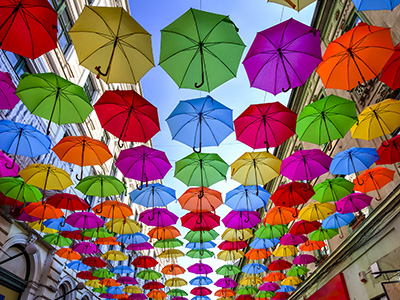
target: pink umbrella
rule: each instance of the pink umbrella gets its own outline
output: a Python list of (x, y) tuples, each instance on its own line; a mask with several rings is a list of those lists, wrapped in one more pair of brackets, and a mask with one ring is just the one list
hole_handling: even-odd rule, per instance
[(205, 287), (201, 286), (194, 288), (191, 290), (191, 294), (192, 294), (196, 296), (206, 296), (212, 294), (212, 291), (209, 289)]
[(187, 270), (188, 270), (188, 272), (196, 274), (209, 274), (213, 272), (213, 270), (209, 265), (202, 263), (196, 263), (196, 264), (189, 266)]
[(293, 264), (300, 265), (306, 265), (312, 263), (316, 261), (316, 259), (313, 255), (305, 254), (301, 254), (293, 259)]
[[(19, 166), (15, 163), (13, 164), (13, 160), (10, 158), (4, 153), (0, 151), (0, 177), (10, 177), (17, 176), (18, 174)], [(6, 167), (6, 165), (8, 166), (13, 165), (14, 166), (10, 169)], [(0, 98), (1, 100), (1, 95)], [(0, 92), (1, 94), (1, 90)]]
[(15, 106), (20, 100), (15, 94), (16, 87), (15, 86), (9, 73), (1, 72), (0, 73), (0, 109), (3, 109), (12, 110)]
[(373, 198), (372, 197), (362, 193), (354, 193), (349, 195), (348, 195), (336, 202), (336, 211), (343, 214), (357, 212), (366, 207), (369, 206)]
[(134, 251), (149, 250), (154, 249), (153, 245), (151, 243), (145, 242), (144, 243), (130, 244), (128, 245), (126, 249), (129, 250)]
[(126, 177), (141, 181), (141, 185), (150, 181), (161, 179), (163, 179), (166, 174), (172, 167), (164, 152), (142, 145), (134, 148), (122, 150), (115, 164), (122, 173)]
[(267, 282), (263, 284), (259, 287), (260, 292), (261, 291), (275, 291), (279, 289), (281, 287), (277, 284), (272, 282)]
[(217, 247), (221, 250), (226, 250), (228, 251), (237, 250), (243, 249), (249, 246), (248, 245), (245, 241), (233, 241), (235, 242), (228, 241), (224, 241)]
[(138, 283), (136, 279), (132, 277), (127, 276), (123, 276), (123, 277), (118, 278), (116, 281), (121, 284), (128, 285), (137, 285)]
[(231, 228), (239, 230), (240, 229), (251, 228), (258, 224), (261, 221), (259, 213), (256, 211), (231, 211), (222, 221), (227, 228)]
[(308, 238), (306, 236), (302, 235), (293, 235), (289, 233), (283, 235), (280, 240), (280, 244), (285, 245), (298, 245), (308, 241)]
[(309, 150), (299, 150), (294, 153), (290, 156), (286, 158), (282, 161), (281, 170), (281, 175), (282, 175), (292, 180), (307, 180), (309, 181), (328, 172), (332, 159), (331, 157), (327, 155), (319, 149), (311, 149)]
[(100, 252), (96, 245), (90, 242), (80, 242), (82, 243), (78, 243), (72, 246), (72, 250), (76, 251), (82, 254), (92, 254)]
[(65, 222), (70, 225), (74, 227), (85, 229), (99, 228), (104, 225), (104, 221), (93, 213), (85, 212), (76, 212), (68, 216)]
[(173, 225), (178, 221), (178, 217), (167, 209), (165, 208), (160, 208), (156, 207), (142, 212), (139, 216), (139, 221), (149, 226), (165, 227)]
[(230, 278), (222, 278), (218, 280), (213, 284), (216, 286), (222, 288), (232, 288), (237, 286), (238, 285), (237, 282)]
[(145, 294), (141, 293), (137, 294), (132, 294), (127, 298), (130, 300), (144, 300), (148, 298)]
[(114, 295), (109, 293), (103, 293), (98, 296), (101, 298), (107, 298), (112, 299)]

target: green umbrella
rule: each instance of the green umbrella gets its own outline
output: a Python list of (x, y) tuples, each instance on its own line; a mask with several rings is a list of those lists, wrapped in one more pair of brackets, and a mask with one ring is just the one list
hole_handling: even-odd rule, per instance
[(336, 177), (338, 178), (324, 180), (322, 183), (315, 185), (314, 189), (315, 193), (312, 198), (322, 203), (334, 201), (335, 202), (352, 193), (354, 188), (355, 184), (341, 177)]
[(289, 276), (294, 276), (298, 277), (302, 275), (307, 274), (310, 270), (307, 268), (303, 266), (294, 266), (288, 271), (286, 275)]
[(313, 143), (319, 145), (344, 137), (350, 129), (357, 121), (357, 115), (355, 102), (334, 95), (330, 95), (304, 107), (297, 119), (296, 132), (300, 141), (304, 141)]
[(109, 271), (111, 270), (104, 268), (99, 268), (101, 269), (97, 269), (92, 272), (92, 275), (99, 278), (110, 278), (115, 276), (115, 274)]
[(168, 295), (175, 297), (183, 297), (188, 295), (188, 293), (183, 290), (179, 289), (171, 289), (171, 290), (167, 292), (167, 296)]
[(49, 130), (51, 122), (58, 124), (83, 123), (87, 117), (92, 112), (93, 108), (83, 88), (64, 79), (53, 73), (42, 73), (38, 74), (24, 74), (21, 79), (15, 93), (22, 101), (29, 110), (32, 113), (48, 120), (47, 134), (49, 134)]
[(184, 239), (185, 239), (190, 242), (196, 243), (203, 242), (211, 241), (217, 238), (219, 234), (213, 229), (209, 231), (190, 231), (185, 235)]
[(162, 240), (159, 240), (155, 242), (153, 246), (156, 248), (176, 248), (182, 246), (183, 246), (183, 242), (178, 239), (166, 239)]
[(0, 177), (0, 192), (7, 197), (17, 200), (22, 203), (31, 202), (37, 202), (44, 197), (43, 196), (38, 188), (30, 184), (26, 184), (22, 178), (18, 177)]
[(102, 175), (96, 175), (92, 176), (88, 176), (84, 178), (80, 181), (76, 187), (81, 192), (86, 195), (92, 196), (105, 197), (122, 194), (126, 189), (126, 187), (121, 181), (116, 178), (112, 176)]
[(216, 274), (224, 276), (229, 276), (237, 274), (241, 272), (241, 270), (238, 266), (232, 265), (224, 265), (216, 270)]
[(328, 240), (332, 238), (338, 234), (338, 229), (324, 229), (321, 227), (316, 230), (310, 233), (309, 238), (310, 240), (317, 241), (321, 241)]
[(137, 275), (137, 277), (142, 279), (145, 280), (154, 280), (158, 279), (162, 277), (162, 274), (153, 270), (148, 269), (140, 271)]
[(48, 234), (44, 235), (43, 240), (48, 243), (52, 245), (55, 245), (60, 247), (69, 246), (72, 244), (72, 240), (68, 238), (66, 238), (62, 236), (58, 233), (53, 233), (55, 234)]
[(186, 256), (193, 258), (203, 259), (208, 258), (210, 258), (214, 256), (214, 254), (212, 251), (204, 249), (198, 249), (200, 250), (194, 249), (192, 249), (186, 253)]
[(281, 237), (289, 231), (287, 225), (274, 225), (266, 224), (262, 226), (254, 233), (258, 238), (263, 239), (268, 239), (279, 238)]
[(274, 292), (270, 291), (261, 291), (254, 297), (259, 298), (271, 298), (275, 296), (276, 294)]
[(87, 237), (96, 238), (102, 238), (111, 237), (115, 235), (114, 233), (110, 233), (106, 228), (102, 227), (98, 228), (87, 229), (82, 231), (82, 235)]
[(160, 65), (176, 83), (181, 88), (197, 89), (209, 92), (228, 80), (235, 77), (245, 46), (237, 32), (237, 28), (228, 16), (220, 15), (199, 10), (193, 9), (189, 9), (188, 11), (168, 26), (161, 30), (161, 38)]
[(241, 288), (237, 291), (237, 294), (242, 295), (251, 295), (257, 293), (259, 291), (258, 288), (251, 286), (245, 286)]
[(107, 292), (107, 288), (109, 288), (105, 286), (101, 288), (93, 288), (92, 291), (96, 293), (105, 293)]
[(184, 183), (189, 186), (197, 186), (208, 187), (215, 183), (220, 181), (226, 179), (226, 174), (228, 170), (229, 166), (218, 154), (210, 153), (197, 153), (195, 152), (176, 162), (175, 167), (175, 172), (174, 176), (180, 180)]

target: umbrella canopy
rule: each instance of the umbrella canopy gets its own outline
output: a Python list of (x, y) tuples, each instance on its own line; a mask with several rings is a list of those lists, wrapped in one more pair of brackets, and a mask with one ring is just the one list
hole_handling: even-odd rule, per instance
[(154, 66), (151, 44), (151, 35), (132, 18), (129, 13), (121, 7), (99, 7), (86, 5), (78, 19), (70, 30), (69, 33), (74, 44), (80, 64), (87, 68), (101, 78), (107, 83), (131, 83), (136, 84), (147, 71)]
[(70, 211), (85, 210), (89, 208), (89, 204), (87, 204), (84, 200), (73, 194), (63, 193), (58, 193), (51, 196), (46, 199), (46, 203), (47, 203), (57, 208), (69, 210)]
[(188, 272), (196, 274), (204, 274), (206, 275), (212, 273), (213, 271), (212, 267), (206, 264), (202, 263), (196, 263), (196, 264), (189, 266), (187, 270), (188, 270)]
[(57, 233), (53, 233), (55, 234), (46, 234), (43, 238), (44, 241), (52, 245), (55, 245), (61, 247), (69, 246), (72, 244), (72, 240), (69, 239), (62, 236)]
[(268, 239), (261, 239), (256, 237), (251, 243), (249, 246), (254, 249), (265, 249), (270, 248), (275, 246), (279, 243), (279, 239), (278, 238)]
[(123, 265), (119, 265), (119, 266), (114, 267), (110, 269), (110, 271), (116, 274), (133, 273), (134, 271), (131, 267)]
[(232, 297), (236, 295), (236, 291), (235, 293), (232, 289), (224, 288), (222, 289), (220, 289), (215, 292), (214, 295), (218, 297)]
[(351, 221), (355, 219), (354, 214), (352, 213), (343, 214), (337, 212), (327, 217), (322, 223), (322, 227), (325, 229), (335, 229), (348, 225)]
[(18, 175), (19, 166), (16, 164), (13, 165), (13, 160), (6, 155), (6, 154), (1, 151), (0, 152), (0, 177), (13, 177)]
[(93, 238), (103, 238), (110, 237), (114, 236), (114, 233), (110, 233), (106, 228), (102, 227), (98, 228), (86, 229), (82, 231), (82, 235), (85, 236)]
[(191, 8), (185, 13), (165, 28), (161, 30), (161, 38), (160, 65), (172, 78), (180, 88), (184, 88), (197, 89), (209, 92), (228, 80), (236, 76), (239, 63), (245, 46), (237, 32), (237, 28), (228, 16), (215, 14)]
[(39, 203), (30, 203), (25, 207), (22, 209), (30, 216), (35, 217), (41, 219), (39, 220), (52, 219), (57, 219), (63, 216), (64, 214), (61, 209), (54, 208), (54, 207), (48, 204), (44, 204), (41, 202), (37, 202)]
[(143, 293), (143, 291), (140, 287), (132, 285), (133, 286), (126, 286), (123, 290), (124, 292), (129, 293), (135, 294), (139, 294)]
[(283, 0), (268, 0), (268, 2), (278, 3), (279, 4), (289, 7), (298, 11), (302, 10), (304, 8), (315, 1), (316, 0), (289, 0), (291, 1)]
[(259, 288), (260, 291), (275, 291), (279, 289), (279, 285), (275, 283), (269, 282), (265, 282), (267, 283), (263, 283)]
[(249, 274), (257, 274), (262, 273), (267, 271), (267, 267), (258, 263), (249, 263), (251, 264), (247, 264), (243, 267), (242, 268), (242, 272)]
[(257, 275), (253, 275), (251, 276), (247, 276), (240, 280), (239, 284), (244, 285), (257, 285), (262, 283), (262, 279), (261, 278), (256, 276)]
[(369, 196), (362, 193), (354, 193), (347, 196), (346, 196), (337, 202), (336, 203), (336, 211), (341, 213), (344, 214), (357, 212), (366, 207), (369, 206), (373, 198)]
[[(97, 245), (117, 245), (121, 244), (116, 240), (116, 238), (112, 236), (107, 236), (109, 237), (100, 237), (96, 239), (94, 243)], [(93, 228), (92, 230), (94, 230)], [(97, 233), (97, 230), (96, 231)]]
[(16, 177), (0, 177), (0, 192), (6, 197), (14, 199), (22, 203), (34, 202), (38, 202), (43, 196), (39, 189), (32, 185), (26, 183), (22, 178)]
[(233, 242), (236, 241), (245, 241), (250, 239), (253, 235), (252, 230), (248, 228), (244, 229), (241, 229), (227, 228), (223, 233), (221, 236), (222, 239), (225, 240)]
[(182, 226), (188, 228), (193, 231), (210, 230), (220, 225), (220, 218), (218, 215), (211, 213), (188, 213), (181, 218), (182, 224)]
[(264, 225), (268, 224), (273, 225), (279, 225), (288, 224), (294, 220), (297, 219), (298, 215), (298, 211), (296, 208), (282, 207), (276, 206), (269, 210), (264, 220)]
[(377, 165), (388, 164), (392, 164), (400, 161), (400, 135), (396, 135), (396, 136), (388, 140), (383, 142), (381, 146), (378, 148), (377, 152), (380, 158), (375, 162)]
[(69, 263), (65, 266), (73, 270), (80, 271), (86, 271), (90, 270), (90, 267), (87, 266), (80, 261), (73, 261)]
[(126, 189), (126, 187), (121, 181), (116, 178), (112, 176), (105, 175), (99, 174), (100, 175), (88, 176), (82, 179), (75, 187), (84, 194), (90, 196), (97, 196), (102, 198), (110, 196), (119, 195), (123, 193)]
[(107, 266), (107, 262), (98, 257), (87, 257), (83, 259), (82, 262), (83, 263), (88, 266), (98, 268), (103, 268)]
[(81, 256), (78, 252), (71, 250), (73, 249), (65, 248), (61, 248), (55, 252), (55, 254), (62, 258), (64, 258), (68, 260), (78, 260), (82, 257)]
[(157, 257), (160, 258), (164, 258), (169, 259), (181, 257), (185, 256), (185, 255), (182, 251), (175, 249), (167, 249), (160, 253)]
[(257, 287), (249, 286), (245, 286), (238, 289), (237, 294), (242, 295), (249, 295), (254, 294), (258, 292), (258, 288)]
[(293, 263), (288, 262), (288, 261), (280, 259), (273, 261), (268, 265), (268, 270), (277, 271), (283, 270), (291, 268), (292, 264)]
[(377, 76), (382, 70), (384, 66), (393, 53), (394, 49), (389, 27), (387, 28), (372, 26), (362, 22), (355, 27), (330, 43), (327, 48), (323, 56), (323, 60), (318, 66), (317, 71), (326, 89), (327, 88), (334, 88), (346, 90), (350, 90), (360, 84)]
[(67, 217), (65, 222), (70, 225), (75, 227), (84, 229), (99, 228), (104, 225), (104, 221), (93, 213), (85, 212), (77, 212), (72, 214)]
[(94, 106), (97, 115), (103, 128), (114, 135), (119, 139), (119, 145), (121, 145), (120, 141), (142, 142), (145, 143), (155, 135), (160, 129), (157, 108), (145, 99), (139, 94), (133, 90), (116, 90), (112, 91), (105, 91)]
[(209, 285), (213, 283), (213, 280), (205, 276), (198, 276), (194, 278), (188, 282), (192, 285), (199, 286)]
[(110, 278), (114, 276), (115, 276), (115, 274), (109, 271), (111, 270), (105, 268), (102, 268), (94, 270), (92, 274), (97, 277), (102, 278)]
[(325, 229), (321, 227), (317, 230), (312, 232), (309, 236), (310, 240), (319, 241), (329, 240), (338, 234), (338, 230), (336, 229)]
[(166, 206), (167, 205), (176, 199), (175, 190), (158, 183), (152, 183), (145, 186), (141, 189), (137, 189), (133, 190), (130, 194), (130, 199), (135, 203), (141, 205), (145, 207)]
[[(255, 233), (256, 236), (261, 239), (268, 239), (279, 238), (281, 237), (289, 231), (287, 230), (289, 230), (287, 226), (282, 224), (276, 225), (271, 225), (267, 223), (264, 223), (266, 224), (260, 226)], [(285, 208), (282, 212), (284, 213), (286, 211)], [(280, 209), (276, 209), (274, 210), (278, 210)]]
[(293, 264), (302, 265), (304, 265), (312, 263), (316, 261), (316, 258), (314, 256), (307, 254), (301, 254), (293, 259)]
[[(81, 242), (72, 246), (72, 250), (82, 254), (92, 254), (100, 252), (100, 251), (97, 246), (92, 243), (88, 242)], [(93, 275), (97, 277), (103, 277), (94, 274)]]
[(156, 241), (153, 246), (156, 248), (175, 248), (183, 246), (183, 242), (181, 240), (177, 239), (163, 239), (165, 240)]
[(166, 208), (153, 208), (143, 211), (139, 216), (139, 221), (149, 226), (153, 226), (162, 227), (170, 226), (176, 224), (177, 220), (179, 219), (175, 214), (171, 212)]
[(57, 47), (57, 20), (58, 15), (51, 5), (48, 1), (39, 0), (29, 1), (31, 0), (14, 1), (6, 0), (0, 6), (0, 35), (1, 49), (13, 52), (32, 59), (32, 60)]
[(187, 240), (192, 243), (203, 243), (211, 241), (217, 238), (218, 237), (218, 233), (213, 229), (212, 230), (206, 231), (203, 230), (199, 231), (190, 231), (186, 234), (184, 238)]
[(271, 93), (275, 95), (281, 92), (285, 92), (292, 88), (303, 85), (321, 61), (320, 33), (315, 29), (299, 22), (293, 19), (290, 19), (258, 33), (243, 62), (245, 68), (250, 81), (250, 85)]
[(176, 227), (172, 226), (168, 226), (164, 227), (156, 227), (152, 229), (148, 232), (148, 236), (153, 239), (160, 239), (158, 240), (167, 239), (172, 239), (177, 237), (180, 236), (180, 232), (179, 231)]
[(271, 255), (270, 251), (265, 249), (252, 249), (245, 254), (245, 255), (248, 260), (259, 260), (267, 258)]
[(186, 271), (187, 270), (179, 265), (175, 264), (168, 264), (170, 265), (166, 265), (160, 272), (166, 275), (180, 275), (185, 273)]
[(292, 286), (293, 285), (297, 285), (301, 283), (303, 281), (297, 277), (293, 276), (289, 277), (288, 277), (284, 279), (281, 283), (283, 285), (288, 285)]
[(172, 289), (168, 291), (167, 294), (168, 295), (176, 297), (178, 297), (176, 296), (181, 297), (188, 296), (188, 293), (186, 291), (179, 289)]
[(198, 250), (205, 249), (210, 249), (215, 247), (216, 245), (215, 243), (211, 241), (206, 241), (208, 242), (199, 242), (187, 243), (185, 246), (186, 248)]
[(146, 290), (162, 289), (166, 286), (162, 283), (157, 281), (150, 281), (148, 282), (143, 285), (143, 289)]
[(191, 294), (199, 296), (205, 296), (213, 294), (211, 293), (213, 292), (209, 289), (205, 287), (196, 287), (191, 290)]
[(241, 272), (241, 269), (238, 267), (234, 265), (225, 265), (220, 267), (216, 270), (216, 274), (224, 276), (228, 276), (237, 274)]
[(244, 249), (249, 245), (244, 241), (233, 241), (235, 242), (228, 241), (224, 241), (218, 245), (218, 248), (222, 250), (229, 250), (227, 251), (235, 250)]
[(287, 272), (287, 276), (294, 276), (299, 277), (299, 276), (307, 274), (310, 270), (303, 266), (294, 266)]
[(145, 242), (143, 243), (133, 244), (129, 244), (126, 249), (129, 250), (136, 251), (145, 250), (149, 250), (154, 249), (153, 245), (151, 243)]
[[(79, 271), (81, 272), (77, 273), (76, 277), (81, 279), (88, 280), (92, 280), (97, 279), (97, 277), (93, 276), (91, 271)], [(62, 250), (61, 248), (60, 250)]]
[(322, 203), (327, 202), (333, 201), (335, 202), (353, 192), (354, 185), (355, 184), (341, 177), (338, 177), (333, 179), (327, 179), (320, 183), (314, 186), (315, 195), (312, 198)]
[(335, 212), (335, 205), (331, 203), (324, 203), (314, 202), (312, 203), (311, 203), (307, 206), (302, 208), (299, 213), (299, 219), (308, 221), (312, 222), (313, 221), (323, 220), (324, 219)]
[(150, 298), (156, 299), (160, 299), (167, 298), (167, 294), (163, 291), (159, 290), (153, 290), (146, 294)]
[(268, 192), (261, 187), (251, 186), (245, 186), (241, 185), (236, 188), (228, 192), (225, 199), (225, 204), (231, 208), (235, 211), (254, 211), (262, 207), (266, 206), (270, 195)]
[(313, 222), (303, 220), (299, 220), (293, 224), (289, 232), (290, 233), (294, 235), (307, 234), (313, 231), (318, 229), (321, 225), (321, 223), (317, 221), (311, 221)]
[(187, 281), (181, 278), (175, 277), (176, 278), (171, 278), (165, 281), (165, 286), (172, 287), (181, 287), (187, 285)]
[(188, 100), (184, 101), (180, 101), (173, 111), (166, 120), (172, 135), (172, 139), (179, 141), (186, 145), (193, 148), (193, 150), (198, 147), (201, 153), (201, 147), (214, 146), (218, 146), (233, 130), (232, 110), (209, 96), (205, 96), (207, 97)]
[(0, 109), (3, 109), (12, 110), (15, 106), (20, 100), (15, 94), (16, 87), (15, 86), (13, 82), (10, 74), (6, 72), (0, 72)]
[(400, 0), (396, 0), (386, 1), (387, 0), (382, 1), (364, 0), (353, 0), (353, 2), (355, 6), (358, 11), (373, 10), (393, 10), (396, 6), (400, 4)]
[(231, 250), (233, 251), (223, 250), (225, 251), (220, 251), (217, 256), (218, 258), (218, 259), (226, 261), (234, 261), (243, 257), (244, 257), (244, 252), (240, 250)]
[(222, 279), (218, 279), (214, 284), (215, 286), (223, 288), (232, 288), (237, 286), (237, 282), (230, 278), (220, 278)]
[(41, 73), (39, 74), (25, 74), (21, 79), (16, 90), (16, 94), (30, 111), (31, 113), (49, 120), (47, 131), (49, 135), (51, 122), (59, 125), (73, 123), (83, 123), (93, 109), (91, 103), (82, 87), (75, 84), (53, 73)]
[(271, 196), (271, 200), (276, 206), (291, 207), (299, 205), (304, 204), (315, 194), (312, 188), (309, 184), (298, 182), (291, 182), (284, 185), (279, 186), (276, 190)]
[(299, 249), (302, 251), (310, 251), (319, 250), (326, 246), (325, 242), (321, 241), (314, 241), (310, 240), (305, 243), (299, 246)]
[(127, 276), (122, 276), (124, 277), (119, 277), (117, 280), (118, 283), (126, 285), (131, 284), (133, 285), (138, 284), (137, 280), (135, 278)]
[(120, 284), (115, 281), (117, 280), (110, 278), (104, 278), (106, 279), (102, 279), (99, 283), (105, 286), (111, 287), (112, 286), (120, 286)]
[[(400, 74), (400, 43), (396, 45), (394, 49), (395, 51), (386, 63), (379, 78), (381, 82), (383, 82), (393, 90), (400, 88), (400, 82), (399, 84)], [(400, 3), (400, 1), (398, 0), (394, 0), (396, 1)]]
[(119, 235), (116, 240), (122, 243), (134, 243), (134, 244), (147, 242), (149, 239), (149, 237), (142, 233), (138, 232), (134, 234), (125, 234)]
[(123, 253), (123, 252), (115, 250), (109, 250), (101, 256), (103, 258), (107, 260), (116, 261), (120, 261), (127, 260), (128, 258), (128, 256)]
[[(358, 177), (358, 181), (353, 179), (355, 185), (353, 190), (365, 193), (375, 190), (377, 191), (379, 198), (376, 199), (381, 200), (381, 197), (378, 190), (380, 189), (389, 183), (393, 181), (395, 171), (382, 167), (378, 167), (366, 170)], [(361, 184), (358, 183), (359, 180)]]
[(252, 228), (260, 222), (260, 216), (258, 212), (256, 211), (243, 211), (245, 212), (240, 211), (236, 212), (237, 211), (230, 211), (222, 220), (223, 224), (224, 222), (225, 227), (236, 229)]
[(209, 212), (214, 212), (219, 206), (223, 204), (222, 196), (220, 192), (210, 189), (206, 187), (198, 187), (194, 188), (189, 188), (178, 200), (182, 207), (182, 208), (190, 211), (194, 213)]
[(137, 256), (139, 257), (135, 258), (131, 264), (136, 267), (139, 268), (150, 268), (154, 267), (159, 264), (158, 263), (153, 257), (149, 256)]
[(298, 245), (307, 241), (308, 239), (306, 236), (302, 235), (294, 235), (290, 233), (286, 233), (288, 234), (283, 235), (281, 239), (280, 240), (280, 244), (283, 245)]
[(118, 201), (114, 201), (108, 200), (98, 205), (97, 205), (92, 208), (93, 212), (98, 215), (106, 218), (113, 219), (125, 219), (128, 217), (133, 215), (133, 212), (130, 206), (124, 203)]

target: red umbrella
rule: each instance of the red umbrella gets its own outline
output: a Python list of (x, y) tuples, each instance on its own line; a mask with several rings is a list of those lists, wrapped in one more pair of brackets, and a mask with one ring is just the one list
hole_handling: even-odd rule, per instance
[(81, 279), (88, 280), (92, 280), (97, 279), (97, 277), (93, 276), (91, 272), (92, 271), (82, 271), (78, 273), (77, 274), (76, 276)]
[(272, 262), (268, 265), (268, 269), (274, 271), (284, 270), (287, 269), (291, 268), (292, 265), (293, 264), (285, 260), (283, 260), (279, 259), (281, 260), (276, 260)]
[(207, 212), (205, 213), (189, 213), (181, 217), (182, 226), (188, 228), (193, 231), (209, 231), (214, 228), (220, 225), (220, 217), (213, 213)]
[(89, 208), (89, 205), (82, 199), (75, 195), (66, 193), (59, 193), (47, 198), (46, 203), (60, 209), (64, 209), (72, 211), (81, 210), (85, 210)]
[(289, 296), (289, 293), (285, 292), (276, 292), (274, 297), (270, 298), (273, 299), (285, 299), (289, 298), (290, 294)]
[(57, 47), (57, 25), (58, 15), (47, 0), (3, 0), (0, 5), (0, 48), (32, 59), (35, 59), (45, 53)]
[(165, 287), (165, 285), (163, 283), (155, 281), (151, 281), (146, 283), (141, 287), (146, 290), (161, 289)]
[(241, 295), (235, 298), (237, 299), (234, 300), (255, 300), (255, 298), (249, 295)]
[(291, 182), (284, 185), (279, 186), (275, 192), (271, 195), (270, 199), (276, 206), (291, 207), (306, 203), (315, 193), (311, 185), (306, 183), (296, 182)]
[(2, 193), (0, 191), (0, 205), (15, 206), (23, 206), (24, 203), (12, 198), (8, 197), (7, 197)]
[(389, 164), (393, 164), (399, 162), (400, 162), (400, 135), (396, 135), (396, 136), (388, 140), (383, 142), (381, 146), (377, 149), (377, 152), (380, 158), (375, 162), (378, 165)]
[(384, 67), (382, 72), (379, 79), (393, 90), (400, 88), (400, 43), (395, 46), (395, 51), (389, 59)]
[(194, 288), (191, 290), (191, 294), (198, 296), (206, 296), (212, 294), (212, 291), (209, 289), (205, 287), (201, 286), (199, 287)]
[(136, 258), (135, 258), (131, 264), (136, 267), (141, 268), (149, 268), (154, 267), (159, 263), (153, 257), (149, 256), (140, 256)]
[(217, 247), (221, 250), (227, 250), (229, 251), (234, 250), (238, 250), (246, 248), (249, 245), (244, 241), (238, 241), (232, 242), (228, 241), (224, 241)]
[(158, 109), (133, 90), (124, 91), (116, 90), (114, 91), (106, 91), (95, 104), (94, 107), (103, 128), (119, 138), (120, 141), (142, 142), (144, 143), (151, 139), (160, 129), (157, 111)]
[(60, 232), (60, 236), (61, 234), (62, 236), (70, 239), (81, 240), (88, 240), (92, 238), (84, 236), (82, 235), (82, 230), (76, 230), (74, 231), (64, 231)]
[(302, 220), (301, 220), (294, 223), (289, 231), (289, 233), (293, 234), (294, 235), (306, 234), (311, 233), (311, 232), (316, 230), (321, 227), (322, 224), (320, 222), (316, 221), (311, 221), (313, 222)]
[(107, 262), (106, 262), (99, 257), (87, 257), (82, 260), (82, 263), (90, 267), (101, 268), (103, 268), (107, 266)]
[(277, 147), (289, 138), (295, 133), (296, 122), (297, 114), (278, 102), (274, 102), (272, 103), (267, 103), (254, 105), (250, 105), (234, 122), (235, 129), (237, 140), (240, 141), (254, 149), (266, 148), (268, 152), (268, 147)]

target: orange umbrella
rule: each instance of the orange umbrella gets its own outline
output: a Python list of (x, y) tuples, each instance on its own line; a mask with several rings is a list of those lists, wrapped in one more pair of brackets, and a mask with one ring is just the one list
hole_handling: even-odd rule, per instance
[(113, 295), (113, 299), (118, 299), (120, 300), (129, 299), (129, 295), (127, 294), (115, 294), (117, 295)]
[(71, 163), (76, 165), (81, 166), (81, 175), (79, 179), (77, 175), (77, 180), (81, 180), (83, 175), (83, 166), (101, 165), (111, 158), (112, 158), (112, 155), (106, 144), (99, 140), (93, 139), (87, 136), (67, 136), (60, 140), (52, 149), (60, 159), (60, 160)]
[(359, 23), (357, 26), (333, 41), (328, 46), (323, 56), (323, 60), (318, 67), (317, 71), (326, 89), (327, 88), (335, 88), (339, 89), (350, 90), (358, 85), (379, 75), (388, 60), (394, 52), (394, 48), (389, 28), (371, 26), (365, 23)]
[(78, 260), (82, 257), (81, 256), (78, 252), (71, 250), (73, 249), (67, 248), (61, 248), (55, 252), (55, 254), (62, 258), (64, 258), (68, 260)]
[(264, 249), (252, 249), (245, 254), (245, 255), (248, 260), (257, 260), (264, 259), (268, 258), (271, 254), (272, 253), (268, 250)]
[(176, 264), (168, 264), (170, 265), (166, 265), (160, 272), (166, 275), (179, 275), (184, 273), (187, 271), (184, 268)]
[(311, 251), (318, 250), (322, 248), (326, 245), (325, 242), (321, 241), (314, 241), (310, 240), (300, 245), (299, 249), (302, 251)]
[(42, 204), (42, 202), (37, 202), (39, 203), (31, 203), (26, 206), (26, 207), (22, 209), (30, 216), (39, 218), (40, 220), (51, 219), (57, 219), (63, 216), (64, 214), (61, 209), (56, 208), (48, 204)]
[(167, 298), (167, 294), (164, 291), (160, 290), (151, 290), (148, 294), (147, 292), (147, 296), (150, 298), (156, 299), (160, 299)]
[(166, 227), (156, 227), (152, 229), (148, 232), (148, 236), (153, 239), (163, 240), (166, 239), (173, 239), (181, 235), (179, 231), (176, 227), (172, 226), (168, 226)]
[(92, 209), (95, 213), (96, 214), (106, 218), (113, 219), (125, 219), (133, 215), (133, 211), (132, 210), (127, 204), (116, 201), (115, 201), (108, 200), (104, 202), (99, 204), (92, 208)]
[(264, 224), (277, 225), (287, 224), (294, 220), (298, 217), (298, 209), (297, 209), (293, 207), (282, 207), (276, 206), (269, 210), (264, 220)]
[(95, 244), (100, 245), (117, 245), (121, 244), (117, 241), (116, 237), (106, 237), (104, 238), (97, 238), (94, 242)]
[(196, 187), (194, 188), (190, 188), (178, 199), (183, 209), (185, 209), (195, 213), (206, 212), (211, 212), (216, 210), (219, 206), (223, 204), (223, 200), (220, 192), (210, 189), (206, 187)]
[[(375, 167), (377, 168), (369, 169), (365, 170), (362, 174), (358, 176), (358, 180), (354, 179), (353, 182), (355, 185), (353, 190), (365, 193), (371, 191), (376, 190), (379, 198), (377, 198), (378, 201), (382, 199), (378, 190), (384, 186), (392, 181), (394, 176), (395, 171), (382, 167)], [(359, 184), (359, 182), (362, 183), (363, 184)]]
[(109, 278), (104, 278), (106, 279), (102, 279), (99, 283), (105, 286), (120, 286), (120, 285), (115, 279)]
[(226, 288), (222, 288), (224, 289), (220, 289), (215, 292), (215, 296), (220, 297), (232, 297), (236, 295), (236, 291), (235, 293), (233, 290)]
[(277, 272), (272, 272), (263, 277), (263, 281), (265, 282), (269, 282), (280, 281), (286, 278), (286, 277), (283, 273)]

